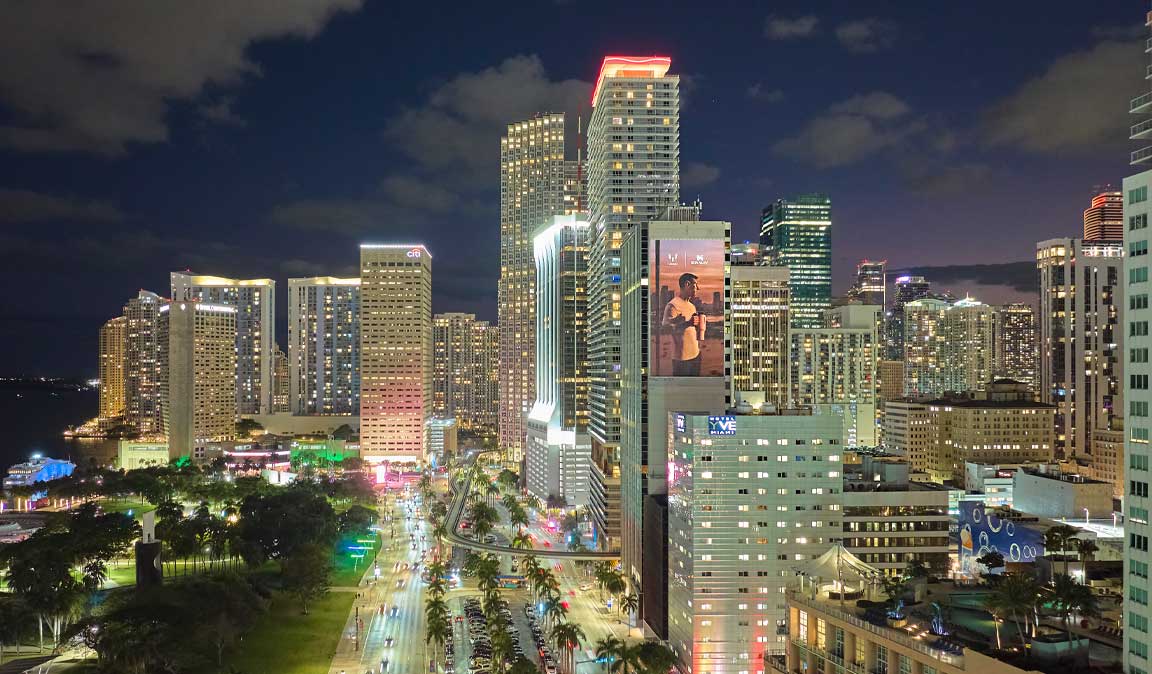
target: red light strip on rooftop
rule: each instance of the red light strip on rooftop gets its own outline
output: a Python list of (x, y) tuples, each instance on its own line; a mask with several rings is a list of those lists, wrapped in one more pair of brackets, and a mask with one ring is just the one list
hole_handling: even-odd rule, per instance
[(592, 96), (591, 104), (594, 108), (597, 96), (605, 76), (605, 70), (610, 65), (637, 65), (660, 64), (666, 65), (670, 67), (671, 58), (662, 56), (641, 57), (619, 56), (606, 56), (603, 60), (602, 64)]

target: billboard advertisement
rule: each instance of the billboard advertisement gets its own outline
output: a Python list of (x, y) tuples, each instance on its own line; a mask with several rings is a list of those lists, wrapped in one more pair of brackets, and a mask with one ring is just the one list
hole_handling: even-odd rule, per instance
[(1027, 563), (1044, 554), (1044, 544), (1042, 531), (1026, 522), (1019, 523), (1001, 517), (997, 510), (979, 501), (962, 501), (960, 505), (959, 526), (959, 559), (961, 570), (971, 573), (979, 573), (979, 566), (974, 560), (991, 551), (997, 551), (1003, 555), (1006, 563)]
[(680, 240), (658, 239), (650, 242), (649, 258), (650, 284), (649, 310), (650, 314), (650, 377), (718, 377), (724, 375), (724, 287), (725, 245), (723, 240)]

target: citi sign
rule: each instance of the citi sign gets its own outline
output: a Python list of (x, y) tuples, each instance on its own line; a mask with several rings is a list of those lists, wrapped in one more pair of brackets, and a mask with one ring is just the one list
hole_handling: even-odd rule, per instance
[(732, 416), (708, 416), (709, 435), (717, 435), (728, 436), (736, 434), (736, 417)]
[(420, 248), (414, 248), (409, 250), (406, 254), (408, 258), (418, 258), (422, 257), (422, 252)]

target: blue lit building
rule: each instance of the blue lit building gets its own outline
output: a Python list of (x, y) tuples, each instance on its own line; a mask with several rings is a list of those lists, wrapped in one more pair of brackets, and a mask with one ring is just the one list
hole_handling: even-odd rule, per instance
[[(45, 482), (69, 476), (73, 473), (76, 465), (69, 461), (47, 458), (34, 455), (30, 461), (14, 465), (9, 468), (8, 475), (4, 479), (3, 484), (5, 491), (13, 488), (26, 487), (41, 482)], [(44, 493), (31, 495), (33, 499), (42, 498)]]

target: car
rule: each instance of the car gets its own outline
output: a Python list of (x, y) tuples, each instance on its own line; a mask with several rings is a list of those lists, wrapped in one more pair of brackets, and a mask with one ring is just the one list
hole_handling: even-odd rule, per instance
[(390, 612), (390, 617), (397, 617), (398, 615), (399, 610), (397, 606), (393, 606)]
[(462, 615), (457, 615), (455, 618), (455, 622), (460, 623), (464, 622), (464, 616)]
[(399, 589), (403, 587), (403, 579), (398, 579), (395, 585), (396, 589)]
[(384, 644), (385, 648), (391, 648), (393, 645), (394, 641), (393, 637), (390, 636), (385, 639)]
[(390, 660), (382, 660), (380, 670), (381, 674), (388, 671), (390, 663)]
[(592, 585), (589, 583), (584, 583), (579, 586), (580, 591), (587, 591), (591, 589)]

